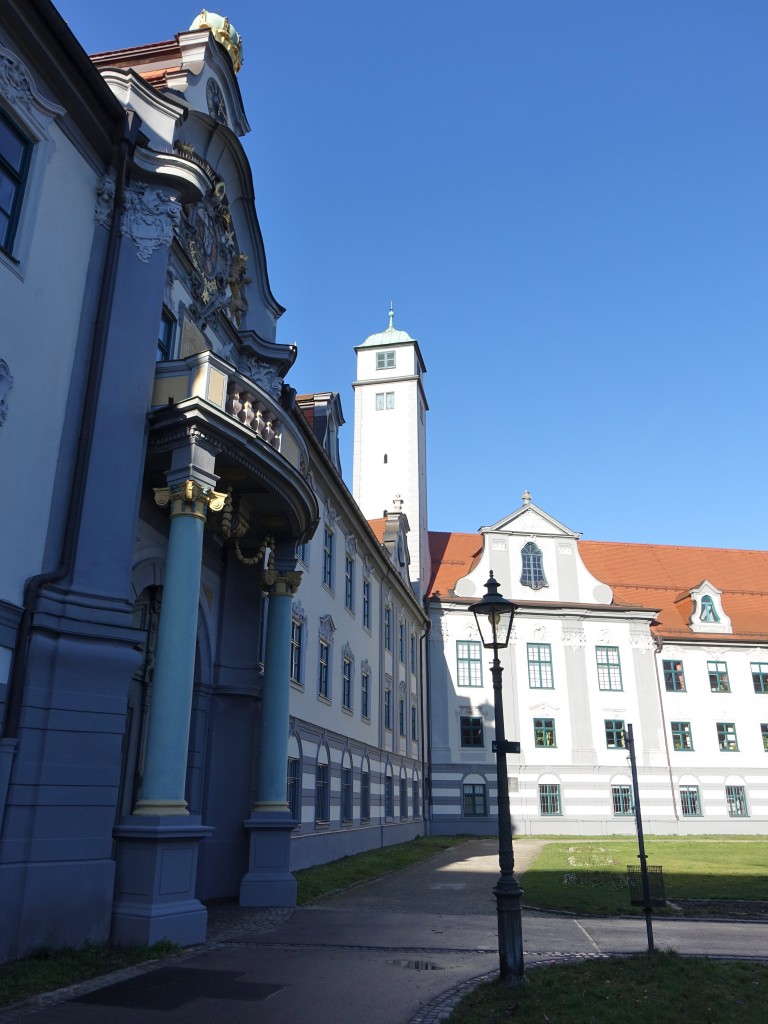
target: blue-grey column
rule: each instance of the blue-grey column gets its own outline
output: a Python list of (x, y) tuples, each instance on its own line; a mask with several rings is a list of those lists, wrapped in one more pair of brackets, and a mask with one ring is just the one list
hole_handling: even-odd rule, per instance
[(269, 598), (265, 653), (265, 667), (262, 691), (259, 756), (254, 811), (287, 811), (286, 792), (286, 773), (288, 750), (292, 601), (301, 580), (301, 572), (295, 571), (282, 574), (270, 569), (263, 575)]
[(207, 509), (220, 510), (226, 497), (189, 479), (173, 487), (155, 489), (156, 504), (171, 506), (171, 521), (157, 642), (141, 795), (134, 812), (138, 815), (187, 815), (188, 811), (184, 795), (192, 702), (204, 525)]

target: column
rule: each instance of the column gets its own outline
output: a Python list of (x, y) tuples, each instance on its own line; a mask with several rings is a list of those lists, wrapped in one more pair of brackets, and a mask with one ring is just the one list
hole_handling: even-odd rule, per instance
[(142, 793), (131, 818), (122, 819), (115, 829), (117, 872), (112, 924), (112, 942), (125, 945), (150, 944), (164, 938), (185, 946), (205, 941), (208, 911), (195, 897), (198, 845), (212, 830), (188, 812), (184, 794), (193, 690), (203, 536), (206, 512), (222, 509), (225, 496), (189, 477), (154, 491), (159, 506), (170, 506), (171, 518), (147, 737)]
[(155, 502), (161, 506), (171, 505), (171, 521), (158, 632), (141, 799), (137, 803), (134, 813), (138, 815), (188, 815), (184, 794), (192, 701), (204, 524), (208, 507), (215, 511), (222, 509), (225, 495), (205, 488), (190, 478), (175, 487), (155, 489)]
[(300, 583), (302, 573), (267, 570), (264, 574), (264, 582), (269, 595), (264, 674), (259, 739), (258, 774), (256, 782), (256, 797), (250, 819), (243, 823), (250, 834), (249, 869), (241, 884), (240, 901), (241, 906), (294, 906), (296, 901), (296, 883), (290, 871), (290, 835), (296, 823), (292, 818), (286, 802), (286, 783), (289, 717), (290, 673), (290, 648), (292, 617), (292, 599)]

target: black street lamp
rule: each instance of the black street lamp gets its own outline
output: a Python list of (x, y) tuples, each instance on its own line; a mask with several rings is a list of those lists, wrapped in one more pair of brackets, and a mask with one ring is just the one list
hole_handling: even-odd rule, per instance
[(521, 916), (521, 901), (522, 891), (514, 872), (514, 858), (507, 772), (507, 752), (514, 748), (519, 752), (519, 744), (508, 743), (505, 737), (501, 678), (503, 674), (497, 651), (508, 646), (516, 606), (497, 592), (499, 585), (492, 572), (486, 585), (487, 594), (483, 600), (469, 606), (475, 617), (483, 646), (493, 649), (492, 675), (494, 702), (496, 763), (500, 877), (493, 891), (496, 898), (500, 967), (500, 978), (508, 983), (522, 980), (524, 973)]

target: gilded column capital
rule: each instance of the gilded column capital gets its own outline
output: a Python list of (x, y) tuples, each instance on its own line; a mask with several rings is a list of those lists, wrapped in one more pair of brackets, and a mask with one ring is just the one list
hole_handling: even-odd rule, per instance
[(277, 570), (269, 569), (263, 573), (263, 582), (265, 588), (271, 596), (291, 596), (296, 593), (300, 585), (302, 577), (302, 571), (292, 571), (281, 574)]
[(222, 511), (227, 494), (203, 486), (190, 478), (173, 487), (154, 488), (156, 504), (161, 507), (171, 505), (171, 516), (184, 515), (194, 516), (205, 520), (207, 511)]

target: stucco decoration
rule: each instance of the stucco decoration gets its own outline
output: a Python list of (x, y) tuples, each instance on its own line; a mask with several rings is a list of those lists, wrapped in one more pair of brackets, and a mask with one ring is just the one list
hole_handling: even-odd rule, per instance
[(357, 547), (355, 535), (348, 534), (345, 539), (345, 547), (346, 553), (349, 557), (354, 558), (357, 552)]
[(586, 635), (582, 632), (563, 632), (562, 639), (564, 646), (573, 648), (582, 647), (586, 647), (587, 641)]
[(102, 180), (97, 190), (96, 197), (96, 203), (94, 213), (95, 220), (98, 225), (108, 229), (111, 223), (115, 189), (115, 182), (113, 178), (105, 176)]
[(253, 280), (247, 275), (248, 257), (238, 249), (233, 223), (226, 198), (224, 182), (220, 181), (201, 201), (184, 206), (179, 237), (197, 274), (192, 289), (196, 304), (195, 312), (202, 321), (208, 319), (217, 311), (221, 309), (239, 329), (248, 308), (246, 288)]
[(4, 360), (0, 359), (0, 429), (4, 423), (8, 413), (8, 395), (13, 386), (14, 380), (8, 365)]
[(336, 628), (330, 615), (326, 615), (320, 617), (318, 633), (319, 638), (329, 643), (331, 642)]
[(168, 247), (180, 222), (181, 208), (177, 199), (140, 183), (126, 189), (124, 197), (121, 230), (121, 234), (135, 243), (138, 258), (143, 262), (148, 262), (153, 253), (163, 246)]
[(292, 616), (299, 624), (305, 624), (307, 616), (302, 604), (299, 600), (293, 601), (292, 612)]
[(630, 647), (642, 653), (650, 653), (654, 650), (655, 646), (653, 638), (649, 635), (642, 635), (631, 635), (629, 641)]
[(338, 513), (331, 504), (328, 498), (326, 498), (325, 505), (325, 515), (326, 525), (331, 529), (335, 529), (338, 517)]
[(45, 99), (36, 87), (32, 76), (23, 63), (10, 51), (0, 45), (0, 90), (7, 101), (17, 108), (22, 108), (39, 129), (43, 131), (53, 118), (64, 113), (64, 108)]
[(241, 373), (249, 378), (275, 399), (279, 401), (284, 381), (276, 372), (273, 366), (254, 357), (244, 357), (237, 360), (237, 367)]

